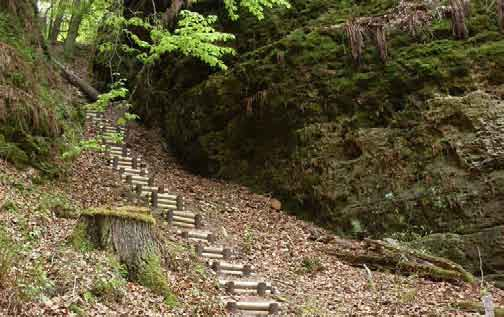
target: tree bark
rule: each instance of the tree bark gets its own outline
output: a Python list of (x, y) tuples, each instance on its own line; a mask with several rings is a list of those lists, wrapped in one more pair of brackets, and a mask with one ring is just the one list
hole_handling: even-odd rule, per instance
[(468, 2), (461, 0), (450, 0), (451, 11), (452, 27), (453, 34), (456, 39), (464, 39), (468, 37), (468, 30), (465, 22), (466, 14), (468, 14), (469, 8)]
[(64, 5), (63, 1), (60, 1), (56, 9), (56, 16), (55, 14), (54, 20), (50, 21), (51, 23), (49, 34), (49, 40), (51, 44), (52, 45), (56, 44), (59, 35), (61, 30), (61, 25), (63, 21), (64, 15)]
[(166, 10), (163, 16), (163, 21), (166, 26), (173, 27), (175, 24), (175, 20), (177, 16), (185, 4), (185, 0), (172, 0), (171, 6)]
[(102, 208), (88, 210), (83, 212), (77, 226), (80, 235), (85, 234), (85, 237), (79, 236), (80, 239), (84, 238), (91, 242), (92, 245), (100, 249), (110, 250), (116, 254), (121, 262), (125, 264), (128, 269), (130, 280), (136, 280), (149, 257), (160, 255), (159, 248), (152, 231), (152, 226), (155, 222), (148, 210), (146, 211), (138, 207), (123, 207), (114, 209)]
[(463, 281), (473, 283), (475, 278), (459, 265), (446, 259), (427, 255), (415, 250), (393, 245), (378, 240), (365, 239), (362, 250), (341, 250), (341, 248), (326, 250), (328, 254), (333, 255), (350, 264), (360, 266), (364, 264), (374, 269), (385, 270), (395, 270), (399, 273), (408, 275), (414, 274), (435, 280), (440, 280), (452, 282), (458, 282)]
[(65, 68), (63, 64), (60, 63), (54, 59), (52, 59), (52, 60), (55, 64), (62, 72), (64, 77), (72, 84), (78, 88), (87, 96), (89, 100), (93, 102), (97, 100), (99, 95), (99, 92), (88, 83), (77, 76), (70, 71)]
[(362, 27), (358, 23), (353, 20), (350, 20), (346, 22), (345, 28), (348, 39), (352, 57), (354, 61), (357, 65), (360, 65), (364, 46), (364, 41), (362, 31)]
[(85, 10), (81, 1), (82, 0), (74, 0), (73, 5), (74, 11), (71, 18), (68, 32), (65, 40), (64, 51), (65, 55), (69, 56), (73, 54), (74, 49), (79, 30)]
[(498, 0), (496, 1), (497, 9), (497, 13), (499, 25), (501, 32), (504, 32), (504, 0)]

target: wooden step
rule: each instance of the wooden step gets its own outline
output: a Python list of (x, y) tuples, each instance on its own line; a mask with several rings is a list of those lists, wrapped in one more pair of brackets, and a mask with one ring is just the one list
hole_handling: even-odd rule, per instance
[(227, 301), (226, 304), (226, 309), (232, 313), (237, 313), (238, 311), (257, 312), (266, 312), (269, 314), (275, 314), (279, 313), (280, 309), (280, 305), (278, 302), (270, 301), (265, 301), (261, 302), (257, 301)]
[(224, 259), (226, 260), (231, 258), (232, 252), (230, 248), (220, 247), (204, 246), (201, 244), (197, 244), (195, 247), (195, 251), (197, 255), (198, 256), (213, 259)]
[[(203, 227), (203, 220), (201, 215), (192, 213), (190, 212), (179, 211), (175, 212), (174, 210), (177, 209), (177, 205), (175, 201), (175, 208), (169, 208), (172, 210), (168, 210), (167, 215), (167, 219), (169, 223), (178, 222), (193, 224), (195, 228), (199, 228)], [(158, 206), (162, 206), (159, 204), (158, 202)], [(173, 206), (173, 203), (172, 205), (169, 206)]]
[(171, 223), (171, 225), (179, 227), (192, 229), (196, 227), (195, 226), (194, 224), (183, 223), (179, 222), (175, 222)]
[(231, 294), (248, 293), (255, 293), (259, 296), (264, 296), (268, 294), (275, 294), (276, 292), (274, 288), (272, 287), (271, 283), (266, 282), (252, 281), (230, 280), (219, 280), (219, 287), (225, 288), (226, 292)]
[(234, 264), (222, 261), (213, 261), (211, 264), (212, 269), (218, 274), (225, 275), (226, 275), (248, 276), (252, 275), (252, 269), (251, 265), (247, 264), (244, 265), (240, 264)]
[(181, 231), (179, 234), (183, 237), (181, 238), (189, 239), (197, 241), (209, 241), (207, 242), (212, 243), (217, 240), (215, 235), (214, 234), (210, 232), (192, 231)]

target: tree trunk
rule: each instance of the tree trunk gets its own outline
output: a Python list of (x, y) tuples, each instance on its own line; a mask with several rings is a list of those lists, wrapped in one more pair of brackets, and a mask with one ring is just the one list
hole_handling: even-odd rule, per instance
[(172, 28), (175, 24), (175, 20), (178, 14), (181, 10), (185, 4), (184, 0), (172, 0), (171, 6), (166, 10), (163, 16), (163, 20), (164, 24)]
[(88, 83), (77, 76), (70, 71), (65, 68), (64, 65), (52, 58), (52, 60), (55, 64), (62, 72), (64, 77), (72, 84), (78, 88), (87, 96), (89, 100), (93, 102), (97, 100), (99, 95), (98, 91)]
[(465, 21), (465, 17), (469, 10), (469, 3), (463, 0), (450, 0), (451, 12), (452, 26), (452, 30), (453, 34), (456, 39), (464, 39), (468, 37), (468, 30)]
[(72, 237), (73, 241), (84, 241), (89, 241), (92, 246), (114, 252), (122, 263), (126, 265), (131, 280), (136, 280), (142, 277), (138, 275), (140, 274), (151, 257), (159, 257), (159, 248), (152, 231), (152, 225), (156, 223), (148, 209), (137, 207), (123, 207), (114, 209), (100, 208), (87, 210), (82, 213), (75, 231)]
[(347, 35), (351, 52), (352, 57), (354, 61), (359, 66), (361, 61), (362, 56), (364, 43), (363, 38), (362, 29), (360, 25), (354, 21), (351, 20), (346, 22), (345, 28)]
[(498, 0), (496, 1), (497, 5), (497, 13), (499, 25), (501, 32), (504, 32), (504, 0)]
[(60, 1), (60, 2), (55, 10), (56, 10), (56, 15), (53, 21), (50, 21), (51, 23), (49, 34), (49, 40), (51, 44), (52, 45), (56, 44), (61, 29), (61, 25), (63, 21), (64, 13), (63, 1)]
[(388, 47), (386, 35), (385, 26), (383, 25), (377, 25), (375, 28), (375, 36), (377, 47), (379, 51), (380, 57), (383, 63), (387, 63), (386, 62), (388, 58)]
[(65, 40), (64, 51), (65, 55), (69, 56), (73, 54), (74, 49), (79, 30), (83, 17), (84, 11), (81, 0), (74, 0), (73, 5), (74, 11), (71, 18), (68, 32)]
[(360, 266), (364, 264), (373, 269), (384, 270), (395, 270), (399, 273), (407, 275), (413, 274), (435, 280), (454, 282), (466, 281), (464, 282), (474, 283), (474, 277), (459, 265), (446, 259), (428, 255), (415, 250), (393, 245), (378, 240), (365, 239), (360, 250), (358, 249), (344, 250), (337, 245), (337, 248), (325, 250), (328, 254), (333, 255), (350, 264)]

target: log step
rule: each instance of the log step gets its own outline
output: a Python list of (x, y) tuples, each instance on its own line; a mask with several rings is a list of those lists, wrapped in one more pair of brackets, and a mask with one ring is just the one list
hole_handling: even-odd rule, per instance
[(276, 290), (272, 287), (271, 283), (266, 282), (252, 281), (242, 281), (238, 280), (234, 281), (226, 280), (219, 280), (219, 286), (225, 289), (228, 293), (232, 294), (247, 293), (255, 293), (260, 296), (264, 296), (270, 294), (275, 294)]
[(227, 301), (226, 304), (226, 309), (232, 313), (237, 313), (238, 311), (255, 312), (265, 312), (269, 314), (275, 314), (279, 313), (280, 309), (280, 303), (272, 301), (260, 302), (255, 302), (249, 301), (251, 302), (239, 301)]
[(192, 229), (196, 227), (194, 226), (196, 225), (192, 224), (177, 222), (172, 222), (174, 223), (170, 223), (174, 226), (185, 228), (187, 228)]
[(230, 248), (220, 247), (204, 246), (201, 244), (196, 244), (195, 249), (197, 256), (204, 257), (212, 259), (230, 259), (232, 255), (232, 252)]
[(217, 274), (226, 275), (248, 276), (252, 275), (252, 269), (251, 265), (247, 264), (244, 265), (240, 264), (234, 264), (222, 261), (214, 261), (211, 263), (211, 267)]
[(119, 167), (114, 169), (112, 166), (112, 169), (120, 172), (125, 175), (136, 175), (145, 177), (149, 178), (145, 175), (149, 174), (147, 169), (133, 169), (129, 167), (125, 167), (121, 166)]
[(210, 232), (190, 231), (181, 231), (179, 234), (185, 239), (189, 239), (197, 241), (209, 241), (207, 242), (212, 243), (217, 240), (215, 235), (214, 234)]
[[(149, 179), (149, 177), (145, 176), (141, 176), (134, 174), (136, 175), (131, 175), (132, 177), (132, 181), (134, 182), (136, 181), (148, 183)], [(121, 175), (121, 177), (123, 180), (126, 180), (128, 174), (125, 174)]]
[[(190, 212), (179, 211), (175, 212), (174, 210), (177, 209), (177, 202), (170, 204), (170, 206), (175, 206), (175, 208), (171, 208), (171, 210), (168, 210), (167, 214), (167, 218), (169, 223), (175, 223), (175, 222), (192, 224), (196, 227), (194, 228), (199, 228), (203, 227), (203, 220), (201, 215), (192, 213)], [(158, 206), (163, 206), (159, 203), (158, 201)]]

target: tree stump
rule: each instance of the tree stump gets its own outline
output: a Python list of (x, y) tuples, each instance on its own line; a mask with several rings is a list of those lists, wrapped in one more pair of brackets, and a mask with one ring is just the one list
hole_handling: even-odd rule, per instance
[(118, 257), (121, 262), (125, 264), (128, 270), (130, 279), (135, 280), (139, 280), (139, 273), (143, 270), (150, 258), (155, 257), (159, 257), (159, 248), (151, 228), (155, 224), (155, 220), (152, 216), (149, 209), (139, 207), (127, 206), (119, 208), (97, 208), (85, 210), (81, 215), (76, 229), (74, 232), (74, 239), (85, 239), (94, 247), (114, 252)]

